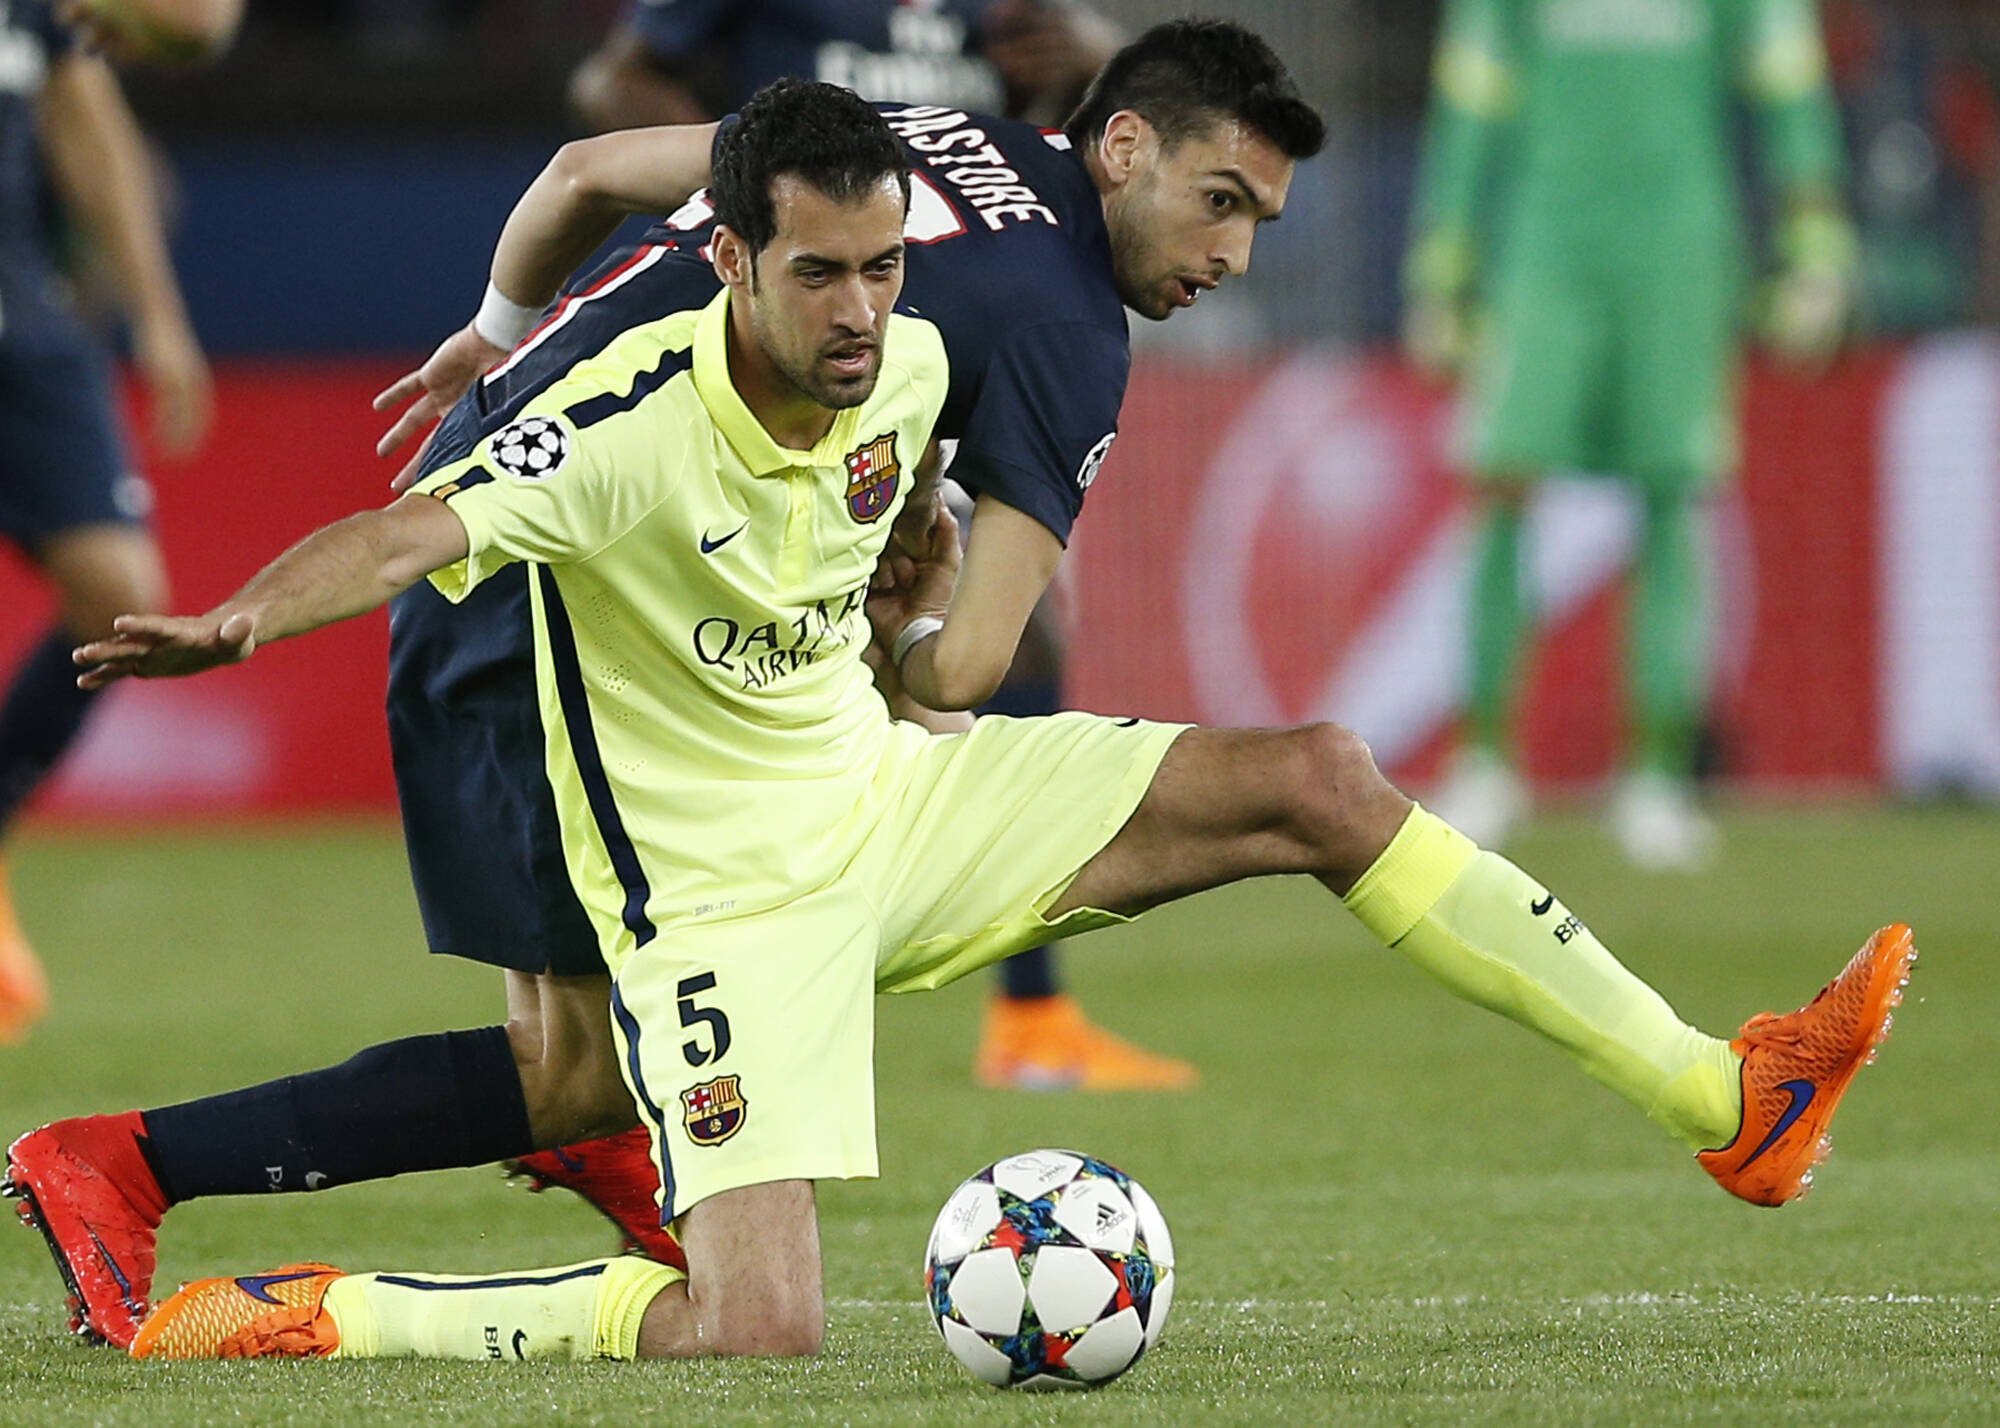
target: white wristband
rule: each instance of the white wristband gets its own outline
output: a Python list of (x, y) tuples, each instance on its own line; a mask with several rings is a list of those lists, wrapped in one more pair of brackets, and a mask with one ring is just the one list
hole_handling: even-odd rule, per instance
[(517, 345), (533, 326), (542, 309), (514, 303), (489, 280), (480, 306), (470, 325), (477, 334), (495, 346), (510, 350)]
[(945, 622), (939, 616), (921, 615), (912, 619), (894, 639), (891, 649), (892, 664), (899, 670), (911, 649), (918, 643), (942, 630)]

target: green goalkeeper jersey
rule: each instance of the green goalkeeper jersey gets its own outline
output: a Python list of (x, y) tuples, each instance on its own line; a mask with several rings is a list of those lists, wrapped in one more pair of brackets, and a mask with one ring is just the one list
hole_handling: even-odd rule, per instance
[(1466, 237), (1498, 221), (1501, 231), (1615, 227), (1634, 240), (1735, 230), (1738, 222), (1731, 115), (1740, 100), (1757, 115), (1763, 173), (1787, 195), (1833, 195), (1841, 179), (1841, 149), (1813, 0), (1447, 0), (1418, 215), (1419, 233)]

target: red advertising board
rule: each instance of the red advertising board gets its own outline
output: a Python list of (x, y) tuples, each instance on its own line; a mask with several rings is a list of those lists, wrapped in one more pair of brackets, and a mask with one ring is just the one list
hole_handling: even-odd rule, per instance
[[(1257, 362), (1144, 359), (1067, 564), (1075, 598), (1068, 700), (1077, 707), (1232, 724), (1334, 718), (1362, 730), (1391, 770), (1420, 779), (1446, 744), (1461, 704), (1466, 561), (1474, 518), (1450, 473), (1450, 399), (1383, 357), (1304, 353)], [(1766, 787), (1947, 783), (2000, 790), (2000, 351), (1985, 341), (1948, 339), (1913, 352), (1864, 353), (1813, 382), (1758, 368), (1747, 378), (1744, 478), (1712, 501), (1709, 542), (1716, 569), (1714, 728), (1725, 772)], [(378, 615), (265, 649), (240, 670), (116, 690), (41, 806), (65, 817), (381, 809), (394, 801), (381, 714), (386, 622)], [(388, 494), (368, 398), (399, 370), (393, 362), (228, 366), (219, 375), (217, 436), (199, 460), (174, 468), (155, 462), (159, 528), (183, 611), (213, 604), (292, 539)], [(1531, 512), (1530, 586), (1546, 622), (1528, 678), (1522, 736), (1528, 768), (1544, 781), (1586, 782), (1613, 768), (1621, 737), (1620, 618), (1633, 521), (1621, 487), (1597, 480), (1549, 482)], [(48, 601), (17, 561), (0, 566), (0, 660), (10, 660), (47, 625)]]

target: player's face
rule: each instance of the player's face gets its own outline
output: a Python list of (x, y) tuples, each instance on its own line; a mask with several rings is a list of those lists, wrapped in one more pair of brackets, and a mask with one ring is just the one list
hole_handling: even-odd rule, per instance
[(1106, 128), (1105, 165), (1115, 184), (1105, 198), (1120, 297), (1132, 310), (1159, 321), (1188, 306), (1226, 277), (1246, 273), (1257, 226), (1277, 218), (1286, 200), (1295, 165), (1268, 138), (1236, 120), (1223, 120), (1206, 132), (1169, 145), (1143, 119), (1121, 113)]
[(840, 203), (795, 177), (780, 177), (773, 185), (777, 235), (755, 258), (749, 298), (751, 329), (756, 341), (784, 381), (822, 407), (838, 409), (859, 405), (871, 395), (878, 378), (885, 325), (903, 285), (904, 194), (893, 176), (886, 174), (879, 185), (858, 201)]

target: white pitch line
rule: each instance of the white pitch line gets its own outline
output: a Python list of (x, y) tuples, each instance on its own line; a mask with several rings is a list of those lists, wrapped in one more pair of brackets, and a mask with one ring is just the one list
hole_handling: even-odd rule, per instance
[[(1769, 1296), (1751, 1295), (1705, 1296), (1687, 1292), (1631, 1292), (1560, 1297), (1538, 1301), (1548, 1309), (1695, 1308), (1738, 1310), (1746, 1304), (1764, 1303), (1789, 1307), (1922, 1306), (1986, 1309), (2000, 1308), (2000, 1295), (1936, 1294), (1892, 1291), (1867, 1295), (1796, 1293)], [(1174, 1307), (1236, 1312), (1246, 1314), (1385, 1308), (1466, 1308), (1492, 1305), (1516, 1308), (1518, 1300), (1480, 1295), (1361, 1298), (1348, 1300), (1176, 1298)], [(829, 1307), (859, 1311), (923, 1310), (922, 1300), (829, 1299)]]

